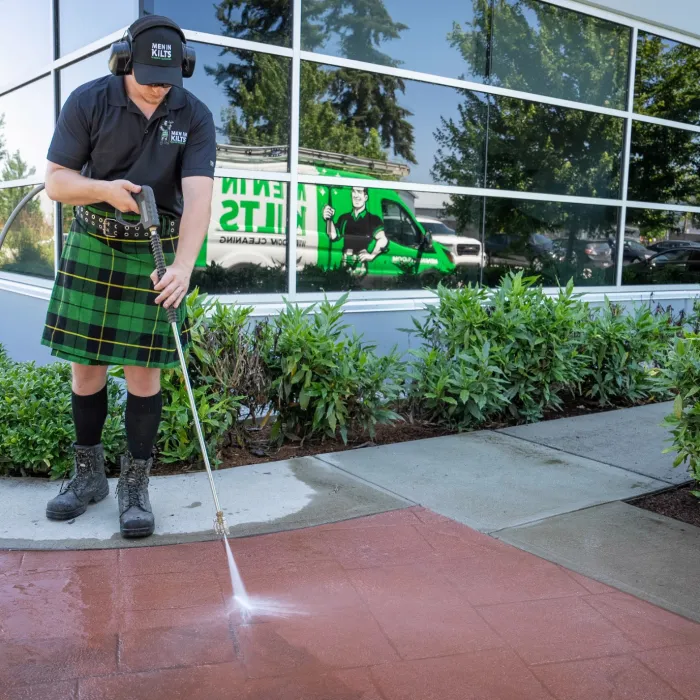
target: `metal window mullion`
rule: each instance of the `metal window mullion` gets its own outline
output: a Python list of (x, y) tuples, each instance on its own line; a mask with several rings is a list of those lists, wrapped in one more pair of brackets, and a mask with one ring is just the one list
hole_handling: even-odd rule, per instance
[(624, 242), (626, 226), (630, 159), (634, 104), (638, 31), (636, 27), (632, 31), (630, 46), (628, 92), (628, 114), (625, 124), (625, 134), (623, 146), (621, 193), (622, 205), (620, 209), (618, 237), (616, 276), (616, 287), (622, 287), (624, 251)]
[(278, 46), (273, 44), (268, 44), (236, 38), (194, 30), (183, 29), (187, 40), (205, 44), (269, 54), (290, 58), (293, 56), (293, 50), (287, 47)]
[(301, 90), (300, 81), (301, 57), (301, 9), (302, 0), (293, 0), (293, 17), (291, 79), (290, 132), (289, 165), (290, 170), (287, 218), (288, 222), (287, 241), (287, 263), (288, 295), (291, 300), (295, 300), (297, 289), (296, 266), (299, 168), (300, 94)]

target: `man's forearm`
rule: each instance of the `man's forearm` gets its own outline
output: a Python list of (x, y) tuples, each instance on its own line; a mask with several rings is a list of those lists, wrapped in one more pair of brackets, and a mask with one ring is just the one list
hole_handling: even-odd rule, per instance
[(106, 190), (107, 182), (100, 180), (95, 180), (85, 177), (75, 171), (64, 169), (49, 174), (46, 179), (46, 192), (50, 199), (69, 205), (80, 206), (106, 201), (107, 197)]

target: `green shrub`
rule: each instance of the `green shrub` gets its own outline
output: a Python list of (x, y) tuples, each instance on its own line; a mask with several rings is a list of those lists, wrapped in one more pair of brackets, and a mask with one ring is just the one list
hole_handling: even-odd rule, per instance
[[(71, 405), (71, 372), (69, 363), (57, 362), (42, 366), (31, 363), (4, 363), (0, 364), (0, 466), (0, 474), (13, 475), (45, 474), (58, 479), (70, 471), (72, 464), (72, 445), (75, 439)], [(124, 447), (123, 440), (122, 413), (123, 407), (121, 388), (111, 379), (108, 386), (110, 408), (103, 435), (106, 462), (114, 462)]]
[(635, 403), (653, 397), (664, 398), (668, 396), (656, 379), (657, 369), (666, 362), (671, 340), (678, 331), (667, 311), (654, 313), (646, 306), (640, 306), (627, 313), (620, 307), (607, 301), (602, 307), (591, 312), (590, 318), (583, 324), (581, 350), (586, 357), (586, 364), (582, 376), (582, 392), (585, 397), (597, 401), (602, 407), (621, 403)]
[[(700, 485), (700, 334), (689, 333), (683, 337), (675, 338), (666, 367), (661, 370), (661, 381), (667, 389), (676, 392), (672, 414), (665, 419), (665, 425), (671, 429), (671, 446), (664, 452), (676, 452), (674, 466), (687, 465), (690, 476)], [(700, 490), (695, 490), (694, 495), (700, 497)]]
[(338, 434), (347, 442), (348, 430), (363, 430), (373, 436), (376, 424), (393, 421), (399, 418), (389, 407), (398, 395), (403, 366), (395, 351), (384, 357), (376, 355), (374, 346), (364, 343), (358, 335), (345, 335), (347, 328), (341, 322), (346, 295), (335, 303), (325, 302), (305, 309), (289, 304), (273, 323), (274, 339), (267, 362), (272, 379), (272, 395), (278, 414), (273, 430), (273, 437), (303, 440), (313, 435), (323, 435), (333, 438)]
[[(575, 391), (579, 382), (584, 361), (579, 351), (579, 338), (582, 324), (587, 316), (587, 306), (574, 296), (572, 282), (555, 297), (548, 297), (536, 284), (537, 278), (525, 278), (522, 273), (505, 275), (500, 287), (492, 291), (472, 286), (457, 290), (438, 288), (439, 303), (428, 310), (428, 317), (424, 322), (414, 321), (412, 332), (421, 338), (428, 349), (437, 351), (439, 360), (451, 365), (447, 373), (454, 378), (469, 375), (468, 367), (458, 366), (484, 357), (484, 348), (488, 346), (489, 365), (497, 369), (498, 384), (490, 380), (486, 383), (493, 387), (494, 395), (480, 398), (482, 406), (491, 408), (504, 403), (500, 393), (504, 392), (507, 413), (516, 420), (533, 421), (540, 419), (546, 410), (561, 408), (564, 393)], [(428, 372), (425, 357), (416, 356), (411, 372), (414, 377)], [(414, 381), (408, 388), (414, 398), (429, 388)], [(437, 384), (429, 393), (439, 395)]]

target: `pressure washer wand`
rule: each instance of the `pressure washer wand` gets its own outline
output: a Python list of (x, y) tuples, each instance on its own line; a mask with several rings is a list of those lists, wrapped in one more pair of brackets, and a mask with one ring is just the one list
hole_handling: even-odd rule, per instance
[[(214, 527), (215, 531), (223, 537), (227, 537), (227, 527), (219, 501), (215, 486), (207, 449), (204, 438), (190, 381), (183, 349), (181, 343), (177, 320), (177, 311), (171, 305), (166, 311), (173, 333), (193, 416), (198, 439), (205, 464), (216, 509), (216, 515)], [(160, 222), (154, 194), (152, 188), (148, 186), (142, 186), (141, 191), (134, 195), (139, 207), (141, 218), (141, 225), (150, 232), (150, 242), (159, 280), (163, 277), (166, 271), (165, 259), (159, 234)], [(117, 219), (121, 218), (117, 212)]]

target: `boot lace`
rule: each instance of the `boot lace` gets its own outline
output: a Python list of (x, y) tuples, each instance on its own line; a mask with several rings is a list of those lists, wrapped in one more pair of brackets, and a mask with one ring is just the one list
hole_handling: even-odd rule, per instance
[(92, 475), (92, 464), (89, 456), (82, 454), (77, 454), (75, 462), (75, 473), (72, 479), (66, 483), (67, 476), (64, 474), (59, 493), (60, 496), (72, 489), (77, 495), (87, 484)]
[(120, 495), (124, 494), (128, 503), (128, 507), (136, 506), (143, 507), (142, 497), (143, 489), (148, 486), (149, 478), (144, 471), (133, 468), (129, 468), (121, 475), (117, 489), (117, 494)]

